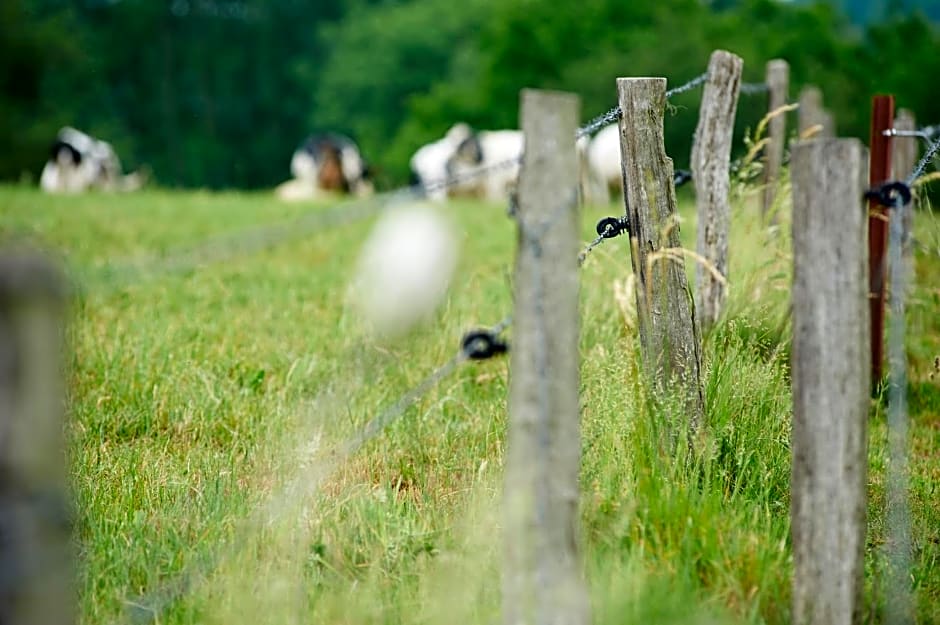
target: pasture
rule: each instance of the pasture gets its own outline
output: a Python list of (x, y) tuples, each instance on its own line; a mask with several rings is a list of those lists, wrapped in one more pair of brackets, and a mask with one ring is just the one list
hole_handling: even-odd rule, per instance
[[(372, 339), (348, 304), (351, 277), (370, 219), (288, 237), (271, 247), (192, 266), (172, 260), (223, 233), (238, 237), (328, 206), (282, 204), (268, 195), (156, 191), (127, 195), (46, 196), (22, 187), (0, 188), (0, 230), (5, 238), (27, 238), (59, 255), (77, 285), (67, 328), (67, 441), (74, 500), (81, 623), (491, 623), (499, 621), (501, 497), (508, 369), (507, 358), (463, 363), (348, 460), (340, 463), (336, 449), (362, 426), (454, 355), (465, 330), (493, 324), (511, 310), (511, 271), (517, 235), (502, 206), (460, 200), (442, 209), (459, 225), (460, 264), (444, 304), (429, 322), (398, 340)], [(611, 239), (591, 253), (581, 272), (582, 538), (595, 623), (788, 623), (792, 559), (789, 542), (790, 414), (788, 295), (791, 267), (785, 199), (779, 231), (760, 228), (754, 190), (741, 188), (733, 206), (729, 312), (705, 340), (706, 452), (692, 463), (680, 462), (661, 436), (663, 415), (651, 406), (637, 372), (637, 344), (626, 239)], [(940, 219), (927, 208), (915, 220), (916, 283), (908, 299), (914, 580), (920, 623), (940, 622), (940, 332)], [(869, 455), (869, 533), (866, 554), (866, 622), (883, 604), (885, 402), (878, 396), (871, 403)], [(623, 214), (622, 205), (584, 210), (582, 239), (588, 242), (598, 217)], [(681, 196), (682, 241), (694, 248), (695, 226), (691, 199)]]

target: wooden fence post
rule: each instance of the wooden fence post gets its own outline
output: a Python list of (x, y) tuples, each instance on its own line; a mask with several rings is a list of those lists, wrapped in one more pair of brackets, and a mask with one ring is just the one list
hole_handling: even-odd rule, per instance
[(717, 321), (726, 297), (724, 277), (728, 274), (728, 242), (730, 222), (729, 179), (730, 157), (743, 63), (741, 58), (727, 51), (716, 50), (711, 56), (708, 68), (708, 79), (704, 87), (698, 124), (694, 137), (691, 159), (692, 177), (695, 188), (698, 220), (697, 239), (697, 253), (712, 266), (707, 268), (700, 262), (696, 264), (696, 309), (703, 329), (707, 329)]
[[(878, 385), (882, 382), (883, 361), (886, 253), (890, 215), (877, 199), (873, 198), (869, 202), (869, 260), (871, 323), (871, 359), (872, 383)], [(874, 188), (887, 181), (891, 175), (891, 161), (892, 137), (884, 133), (892, 128), (894, 115), (894, 97), (890, 95), (877, 95), (873, 97), (870, 140), (869, 188)]]
[[(779, 174), (782, 165), (786, 131), (786, 114), (777, 114), (769, 121), (764, 174), (764, 188), (762, 198), (762, 217), (766, 221), (775, 201), (776, 197)], [(775, 59), (768, 62), (766, 69), (766, 83), (768, 87), (768, 113), (772, 113), (787, 104), (789, 88), (789, 65), (785, 60)], [(776, 222), (776, 218), (771, 215), (771, 221)]]
[(580, 454), (578, 276), (579, 217), (577, 209), (578, 165), (574, 139), (579, 117), (579, 99), (571, 94), (523, 89), (521, 97), (521, 120), (526, 148), (519, 185), (519, 249), (515, 264), (514, 327), (509, 400), (510, 421), (507, 447), (505, 492), (506, 524), (505, 528), (504, 621), (508, 625), (586, 625), (589, 621), (589, 606), (580, 567), (578, 514)]
[(0, 623), (7, 625), (66, 625), (75, 621), (70, 550), (70, 516), (66, 496), (66, 470), (63, 451), (61, 358), (62, 338), (61, 326), (65, 299), (62, 278), (47, 262), (36, 254), (4, 251), (0, 255), (0, 477)]
[(663, 139), (663, 121), (666, 85), (665, 78), (618, 78), (617, 85), (621, 110), (620, 131), (624, 197), (631, 238), (631, 260), (638, 281), (636, 290), (638, 322), (644, 366), (655, 391), (662, 397), (670, 390), (682, 399), (692, 435), (698, 430), (704, 417), (704, 403), (700, 376), (701, 364), (701, 347), (693, 311), (692, 296), (686, 276), (676, 209), (673, 162), (666, 156)]
[(792, 372), (793, 402), (791, 512), (794, 560), (793, 623), (797, 625), (834, 625), (860, 623), (866, 518), (867, 428), (869, 392), (867, 276), (866, 215), (862, 198), (865, 186), (866, 150), (856, 139), (817, 139), (798, 143), (793, 150), (792, 180), (793, 186), (793, 341)]
[[(914, 136), (894, 136), (893, 141), (892, 160), (893, 180), (905, 180), (913, 171), (917, 163), (919, 152), (919, 138)], [(903, 231), (903, 256), (909, 268), (912, 264), (912, 239), (914, 215), (914, 203), (902, 210)], [(913, 112), (907, 109), (899, 109), (894, 124), (894, 130), (910, 132), (916, 130), (916, 120)]]
[(799, 97), (798, 124), (798, 133), (801, 138), (806, 138), (805, 134), (818, 126), (811, 137), (817, 138), (831, 138), (835, 136), (835, 128), (832, 114), (823, 107), (823, 94), (817, 86), (807, 85), (802, 90)]

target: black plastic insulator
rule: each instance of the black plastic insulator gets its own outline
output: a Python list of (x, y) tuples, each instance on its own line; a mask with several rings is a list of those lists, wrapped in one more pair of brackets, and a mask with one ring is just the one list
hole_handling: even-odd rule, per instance
[(624, 218), (612, 217), (604, 217), (596, 224), (596, 233), (605, 238), (614, 238), (622, 234), (628, 230), (627, 224)]
[(462, 343), (462, 349), (468, 358), (474, 360), (483, 360), (508, 351), (508, 344), (504, 341), (500, 339), (488, 330), (476, 330), (468, 332), (463, 338)]
[(865, 192), (865, 199), (875, 199), (881, 205), (886, 207), (893, 208), (904, 206), (910, 203), (912, 199), (912, 193), (910, 188), (905, 182), (898, 181), (884, 183), (878, 187)]

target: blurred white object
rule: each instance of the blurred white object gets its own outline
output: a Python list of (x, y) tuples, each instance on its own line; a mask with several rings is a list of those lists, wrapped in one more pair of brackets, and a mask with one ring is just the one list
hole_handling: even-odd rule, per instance
[(381, 335), (394, 335), (404, 333), (422, 320), (430, 316), (444, 298), (458, 258), (458, 242), (450, 223), (438, 212), (429, 206), (420, 204), (391, 209), (376, 224), (361, 253), (352, 295), (354, 303), (372, 328)]

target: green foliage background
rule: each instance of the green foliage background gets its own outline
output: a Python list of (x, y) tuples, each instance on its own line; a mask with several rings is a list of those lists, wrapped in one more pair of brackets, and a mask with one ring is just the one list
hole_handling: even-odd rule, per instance
[[(921, 12), (911, 13), (910, 2), (806, 4), (758, 0), (660, 0), (656, 2), (524, 0), (308, 0), (6, 0), (0, 4), (0, 141), (0, 179), (37, 178), (53, 136), (61, 125), (72, 124), (113, 143), (129, 169), (146, 163), (160, 184), (172, 187), (256, 188), (274, 185), (287, 177), (290, 154), (305, 135), (316, 130), (341, 130), (358, 140), (384, 186), (405, 182), (409, 155), (422, 144), (440, 136), (454, 121), (465, 120), (480, 128), (516, 127), (518, 90), (523, 87), (561, 88), (581, 94), (585, 120), (614, 105), (613, 78), (625, 75), (664, 75), (673, 87), (702, 72), (712, 49), (726, 48), (744, 57), (746, 81), (761, 81), (766, 60), (779, 56), (791, 61), (793, 98), (806, 82), (821, 86), (842, 134), (867, 138), (870, 95), (890, 91), (924, 123), (940, 122), (940, 103), (933, 88), (940, 73), (940, 31), (926, 16), (936, 12), (935, 0), (924, 0)], [(687, 160), (696, 115), (677, 115), (667, 120), (667, 147), (680, 166)], [(752, 127), (766, 109), (762, 96), (743, 99), (738, 124)], [(676, 98), (679, 107), (696, 108), (697, 94)], [(887, 15), (866, 27), (856, 25), (863, 15)]]

